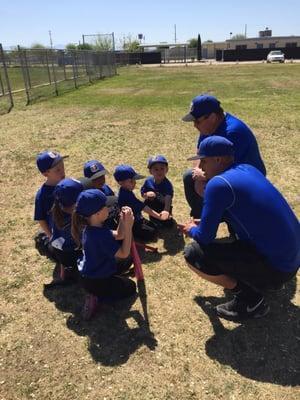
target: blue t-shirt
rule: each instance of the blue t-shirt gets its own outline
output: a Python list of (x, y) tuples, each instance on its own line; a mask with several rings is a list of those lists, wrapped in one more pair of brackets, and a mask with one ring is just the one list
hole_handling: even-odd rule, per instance
[(52, 229), (53, 224), (52, 220), (52, 216), (50, 211), (53, 205), (54, 201), (54, 191), (56, 186), (52, 186), (44, 184), (43, 184), (39, 190), (37, 192), (35, 197), (35, 201), (34, 220), (36, 221), (45, 220), (48, 224), (49, 228)]
[(107, 228), (103, 227), (87, 226), (84, 230), (82, 235), (83, 255), (81, 260), (79, 261), (78, 266), (79, 271), (82, 276), (90, 278), (106, 278), (115, 274), (117, 270), (115, 255), (121, 246), (113, 236), (112, 231)]
[(51, 244), (53, 247), (63, 251), (73, 251), (78, 247), (71, 234), (71, 214), (65, 213), (63, 211), (64, 221), (63, 228), (59, 229), (53, 221), (53, 231), (51, 239)]
[(121, 187), (119, 191), (118, 200), (119, 207), (127, 206), (131, 208), (133, 212), (135, 219), (135, 220), (139, 220), (143, 218), (141, 212), (145, 206), (144, 202), (140, 201), (135, 195), (133, 191), (127, 190)]
[[(248, 126), (243, 122), (234, 116), (228, 113), (226, 113), (223, 121), (222, 122), (213, 134), (224, 137), (229, 140), (234, 144), (235, 160), (236, 163), (246, 163), (254, 166), (266, 176), (266, 169), (261, 157), (256, 139), (254, 135)], [(197, 149), (199, 149), (201, 142), (208, 136), (200, 133), (197, 144)]]
[(113, 196), (114, 194), (113, 190), (106, 184), (104, 184), (101, 188), (100, 190), (107, 196)]
[(271, 266), (278, 270), (289, 272), (295, 271), (300, 266), (300, 226), (299, 221), (286, 201), (277, 189), (255, 168), (247, 164), (232, 165), (232, 167), (209, 180), (206, 186), (204, 194), (204, 202), (200, 224), (196, 227), (192, 227), (188, 235), (201, 244), (209, 244), (215, 238), (219, 223), (224, 219), (230, 224), (240, 240), (251, 243), (259, 253), (265, 256)]
[(141, 188), (141, 192), (142, 196), (145, 193), (150, 191), (155, 192), (155, 193), (158, 199), (162, 196), (170, 195), (172, 198), (174, 193), (172, 183), (165, 177), (162, 182), (158, 183), (156, 183), (153, 176), (149, 176), (145, 181), (142, 187)]

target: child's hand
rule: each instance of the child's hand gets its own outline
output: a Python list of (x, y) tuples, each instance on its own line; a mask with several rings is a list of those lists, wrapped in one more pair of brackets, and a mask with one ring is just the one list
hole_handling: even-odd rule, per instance
[(125, 226), (131, 228), (132, 228), (134, 221), (134, 215), (131, 208), (126, 206), (123, 206), (121, 212), (121, 219)]
[(145, 193), (146, 197), (146, 199), (152, 200), (156, 198), (156, 193), (152, 191), (147, 192)]
[(168, 220), (170, 216), (169, 212), (164, 210), (164, 212), (163, 210), (160, 214), (160, 220), (164, 221)]

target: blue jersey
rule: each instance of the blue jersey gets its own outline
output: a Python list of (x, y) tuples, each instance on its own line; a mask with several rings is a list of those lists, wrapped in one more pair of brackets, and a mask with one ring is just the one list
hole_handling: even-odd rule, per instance
[(106, 184), (104, 184), (101, 188), (100, 190), (107, 196), (113, 196), (114, 194), (113, 190)]
[[(213, 134), (214, 135), (222, 136), (231, 141), (234, 145), (235, 162), (239, 164), (240, 163), (246, 163), (254, 166), (266, 176), (266, 169), (261, 157), (256, 139), (254, 135), (248, 126), (243, 122), (234, 116), (228, 113), (226, 113), (223, 121), (222, 122)], [(200, 134), (198, 139), (197, 148), (199, 149), (201, 142), (208, 136), (206, 135)]]
[(145, 206), (145, 204), (136, 197), (133, 191), (127, 190), (121, 187), (119, 191), (118, 200), (119, 207), (127, 206), (131, 208), (133, 212), (135, 219), (135, 220), (139, 220), (143, 218), (141, 212)]
[(210, 179), (206, 186), (204, 194), (204, 203), (199, 226), (191, 228), (189, 235), (200, 244), (208, 244), (215, 238), (219, 223), (224, 219), (230, 224), (240, 240), (251, 243), (259, 253), (265, 256), (271, 266), (278, 270), (289, 272), (295, 271), (300, 266), (300, 225), (298, 220), (287, 202), (275, 187), (255, 168), (247, 164), (232, 165), (233, 166), (224, 172)]
[(53, 225), (51, 212), (50, 212), (54, 202), (54, 191), (56, 186), (52, 186), (44, 184), (43, 184), (36, 194), (35, 201), (34, 220), (36, 221), (45, 220), (50, 228), (51, 230)]
[(142, 196), (145, 193), (151, 191), (156, 193), (157, 198), (161, 198), (161, 196), (165, 197), (163, 196), (170, 195), (172, 198), (174, 193), (172, 183), (165, 177), (162, 182), (158, 183), (156, 183), (153, 176), (149, 176), (145, 181), (142, 187), (141, 188), (141, 192)]
[(82, 235), (83, 255), (82, 259), (79, 261), (78, 266), (79, 271), (82, 276), (90, 278), (106, 278), (115, 274), (117, 270), (115, 255), (120, 248), (120, 244), (113, 236), (112, 231), (107, 228), (103, 227), (87, 226), (84, 230)]
[(72, 237), (71, 232), (71, 214), (65, 213), (63, 211), (64, 221), (63, 228), (59, 229), (53, 221), (53, 231), (51, 239), (51, 244), (53, 247), (63, 251), (73, 251), (77, 248), (77, 244), (76, 243)]

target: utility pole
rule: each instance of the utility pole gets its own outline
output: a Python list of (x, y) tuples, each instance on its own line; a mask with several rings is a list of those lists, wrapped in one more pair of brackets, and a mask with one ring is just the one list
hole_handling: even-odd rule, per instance
[(247, 24), (245, 24), (245, 38), (247, 38)]
[(53, 48), (53, 44), (52, 39), (51, 30), (47, 31), (49, 32), (50, 44), (50, 48), (52, 49)]
[(177, 41), (176, 32), (176, 23), (174, 26), (174, 35), (175, 45)]

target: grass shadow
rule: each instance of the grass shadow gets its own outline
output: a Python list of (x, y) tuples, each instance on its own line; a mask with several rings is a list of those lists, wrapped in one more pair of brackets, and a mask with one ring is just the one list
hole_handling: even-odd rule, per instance
[(284, 290), (272, 295), (268, 300), (271, 307), (270, 313), (265, 318), (254, 320), (249, 320), (232, 329), (225, 328), (215, 311), (214, 306), (223, 302), (224, 299), (212, 297), (196, 297), (195, 301), (209, 317), (214, 330), (214, 335), (208, 339), (205, 345), (207, 355), (221, 364), (230, 366), (240, 374), (250, 379), (263, 382), (267, 382), (284, 386), (295, 386), (300, 384), (299, 354), (300, 318), (299, 308), (291, 302), (296, 290), (296, 278), (287, 284)]
[[(145, 283), (138, 283), (138, 288), (139, 294), (128, 299), (113, 303), (100, 305), (100, 309), (93, 319), (89, 321), (84, 321), (81, 316), (81, 312), (85, 296), (83, 289), (77, 285), (66, 287), (58, 287), (50, 290), (44, 289), (44, 295), (49, 301), (54, 302), (56, 307), (61, 311), (71, 313), (66, 322), (67, 327), (80, 336), (85, 336), (89, 338), (88, 349), (95, 361), (100, 363), (105, 366), (116, 366), (126, 363), (131, 355), (142, 346), (146, 345), (150, 350), (154, 350), (157, 344), (154, 334), (150, 331), (147, 308), (146, 291)], [(138, 310), (130, 310), (135, 301), (140, 296), (144, 316)]]
[(172, 226), (168, 228), (163, 228), (159, 230), (159, 237), (163, 239), (164, 243), (164, 246), (166, 250), (165, 254), (171, 255), (175, 255), (183, 250), (185, 243), (183, 235), (180, 231), (177, 226), (176, 220), (174, 218)]

